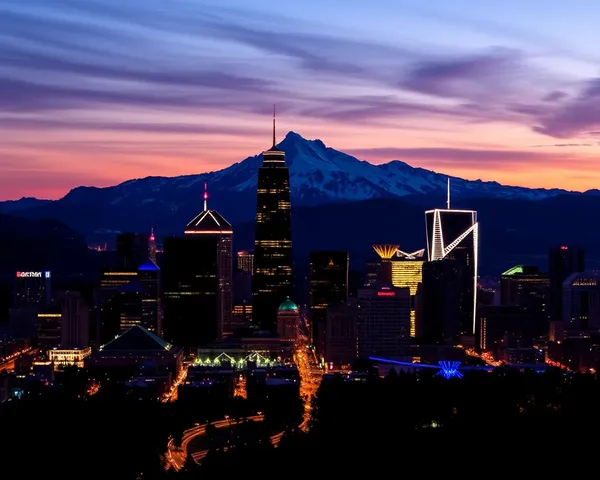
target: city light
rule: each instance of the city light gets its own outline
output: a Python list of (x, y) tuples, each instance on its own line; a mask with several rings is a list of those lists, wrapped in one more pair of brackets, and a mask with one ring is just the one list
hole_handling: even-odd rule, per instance
[(440, 361), (439, 363), (441, 370), (435, 374), (442, 376), (447, 379), (456, 378), (462, 378), (463, 376), (458, 370), (462, 362), (456, 361)]

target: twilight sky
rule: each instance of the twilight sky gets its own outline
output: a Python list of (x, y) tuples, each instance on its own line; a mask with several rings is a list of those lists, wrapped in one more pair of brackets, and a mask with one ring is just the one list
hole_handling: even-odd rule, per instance
[(328, 145), (376, 164), (398, 159), (413, 165), (472, 179), (477, 178), (534, 187), (559, 187), (578, 190), (600, 187), (600, 35), (600, 2), (589, 0), (504, 0), (500, 1), (456, 0), (424, 2), (420, 0), (213, 0), (0, 0), (0, 200), (32, 196), (57, 199), (77, 185), (105, 186), (148, 175), (171, 176), (217, 170), (269, 147), (272, 103), (277, 103), (279, 137), (292, 129), (307, 138), (320, 138)]

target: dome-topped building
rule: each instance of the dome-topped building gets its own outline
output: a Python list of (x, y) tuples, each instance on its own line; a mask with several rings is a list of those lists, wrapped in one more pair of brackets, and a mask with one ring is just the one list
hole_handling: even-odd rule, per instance
[(278, 311), (293, 311), (297, 312), (298, 310), (298, 306), (288, 298), (279, 306)]
[(288, 298), (279, 306), (277, 313), (277, 332), (280, 338), (284, 341), (295, 342), (298, 338), (298, 331), (300, 319), (299, 310), (298, 306)]

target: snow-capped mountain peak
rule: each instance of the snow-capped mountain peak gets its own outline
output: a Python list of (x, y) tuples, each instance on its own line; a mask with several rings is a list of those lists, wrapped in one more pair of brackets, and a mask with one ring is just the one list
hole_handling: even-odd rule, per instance
[[(358, 201), (375, 198), (403, 197), (409, 195), (434, 195), (440, 197), (445, 195), (448, 176), (421, 168), (415, 168), (397, 159), (378, 166), (329, 147), (320, 140), (307, 140), (297, 133), (290, 131), (277, 146), (285, 152), (286, 163), (290, 169), (290, 178), (292, 190), (292, 204), (297, 205), (314, 205)], [(115, 186), (103, 188), (81, 187), (74, 189), (58, 202), (86, 205), (97, 205), (101, 204), (131, 208), (157, 206), (172, 212), (185, 210), (191, 206), (201, 205), (202, 185), (205, 180), (210, 183), (211, 197), (217, 200), (230, 195), (243, 195), (248, 199), (256, 190), (258, 169), (262, 164), (262, 152), (219, 171), (200, 174), (175, 177), (152, 177), (130, 180)], [(530, 189), (522, 187), (504, 186), (494, 182), (473, 181), (452, 177), (452, 194), (454, 198), (470, 197), (518, 198), (536, 200), (567, 193), (563, 190)], [(25, 200), (2, 204), (5, 212), (31, 207), (32, 199), (26, 199), (27, 206), (19, 204)]]

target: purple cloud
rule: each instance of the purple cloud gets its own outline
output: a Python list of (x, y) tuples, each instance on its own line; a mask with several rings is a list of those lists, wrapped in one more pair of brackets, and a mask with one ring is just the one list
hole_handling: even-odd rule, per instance
[(442, 97), (469, 99), (480, 99), (486, 97), (490, 100), (490, 95), (495, 95), (513, 88), (513, 84), (523, 68), (523, 56), (521, 52), (514, 50), (496, 48), (486, 53), (473, 56), (453, 59), (443, 59), (426, 61), (416, 65), (399, 84), (403, 87), (421, 93)]
[(4, 119), (0, 118), (0, 128), (7, 130), (15, 129), (40, 130), (46, 130), (56, 129), (102, 131), (122, 131), (179, 134), (194, 134), (242, 135), (258, 135), (264, 133), (264, 129), (248, 126), (240, 127), (225, 125), (210, 125), (186, 123), (179, 123), (121, 122), (117, 121), (112, 122), (89, 121), (40, 118), (36, 119), (26, 118), (18, 118)]
[(560, 101), (568, 97), (568, 94), (565, 92), (556, 90), (549, 93), (543, 97), (543, 101), (548, 102), (555, 102)]
[(600, 127), (600, 78), (595, 78), (584, 83), (579, 94), (571, 100), (562, 103), (538, 117), (538, 125), (534, 126), (533, 130), (539, 133), (556, 138), (572, 138), (584, 135), (589, 135), (589, 132)]
[(552, 163), (560, 164), (564, 163), (565, 156), (525, 150), (492, 150), (449, 148), (439, 147), (441, 148), (383, 148), (361, 149), (347, 149), (346, 152), (360, 158), (371, 159), (375, 158), (388, 160), (392, 159), (421, 160), (427, 160), (434, 161), (438, 164), (457, 166), (480, 167), (485, 168), (486, 162), (496, 167), (499, 161), (504, 165), (518, 166), (525, 163), (536, 162), (547, 164)]

